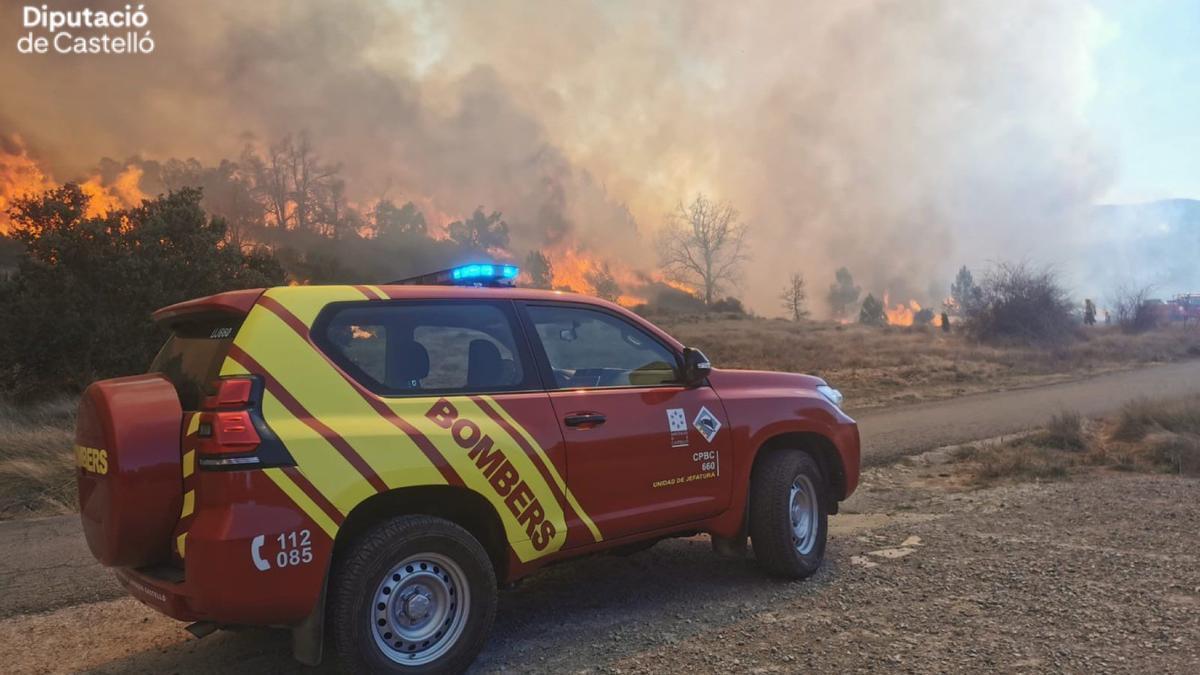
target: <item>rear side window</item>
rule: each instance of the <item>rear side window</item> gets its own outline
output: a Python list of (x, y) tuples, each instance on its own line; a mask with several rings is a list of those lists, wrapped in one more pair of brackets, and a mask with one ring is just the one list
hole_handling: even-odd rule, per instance
[(528, 312), (547, 357), (557, 386), (561, 388), (588, 388), (667, 385), (677, 383), (675, 354), (647, 333), (626, 321), (603, 312), (571, 306), (547, 306), (529, 305)]
[(500, 392), (534, 388), (532, 370), (527, 367), (513, 329), (512, 310), (508, 303), (419, 301), (383, 303), (377, 302), (336, 305), (321, 316), (313, 329), (318, 346), (336, 363), (373, 392), (387, 395), (415, 395), (435, 393), (469, 393)]
[(220, 369), (241, 323), (241, 317), (222, 317), (210, 319), (198, 319), (179, 323), (173, 326), (172, 334), (150, 365), (149, 372), (164, 374), (176, 388), (183, 410), (194, 411), (199, 409), (210, 385), (218, 377)]

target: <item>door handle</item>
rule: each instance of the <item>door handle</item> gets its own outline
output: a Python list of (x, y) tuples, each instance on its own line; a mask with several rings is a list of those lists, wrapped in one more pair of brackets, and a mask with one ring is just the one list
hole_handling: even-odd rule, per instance
[(590, 428), (606, 423), (606, 416), (599, 413), (587, 412), (581, 413), (574, 413), (567, 415), (564, 419), (564, 423), (570, 427), (575, 427)]

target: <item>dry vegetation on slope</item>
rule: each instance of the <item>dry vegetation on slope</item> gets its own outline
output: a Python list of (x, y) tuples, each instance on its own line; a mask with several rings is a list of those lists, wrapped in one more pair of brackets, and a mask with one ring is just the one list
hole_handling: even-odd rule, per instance
[(1024, 346), (1003, 347), (975, 344), (956, 332), (947, 334), (934, 327), (873, 327), (860, 325), (726, 317), (718, 318), (650, 317), (658, 324), (686, 344), (702, 349), (717, 367), (807, 372), (823, 377), (846, 394), (848, 409), (858, 409), (946, 398), (967, 394), (1030, 386), (1146, 364), (1172, 361), (1200, 356), (1200, 329), (1175, 327), (1138, 335), (1123, 334), (1114, 327), (1095, 327), (1082, 332), (1083, 338), (1053, 349)]

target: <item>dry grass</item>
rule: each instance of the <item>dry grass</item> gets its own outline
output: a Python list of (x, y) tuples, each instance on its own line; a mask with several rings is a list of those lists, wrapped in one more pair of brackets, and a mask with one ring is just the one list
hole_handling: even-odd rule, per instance
[(1067, 477), (1075, 468), (1102, 467), (1125, 471), (1169, 472), (1200, 477), (1200, 394), (1176, 399), (1145, 399), (1131, 402), (1111, 418), (1092, 422), (1084, 420), (1076, 413), (1065, 412), (1053, 416), (1045, 428), (1013, 441), (985, 448), (961, 447), (955, 458), (968, 463), (976, 481), (983, 484), (1004, 481), (1050, 480)]
[(76, 400), (70, 398), (28, 406), (16, 406), (0, 401), (0, 519), (73, 512), (76, 508), (76, 483), (72, 447)]
[(844, 392), (852, 409), (947, 398), (960, 395), (1041, 384), (1145, 364), (1171, 361), (1200, 356), (1200, 330), (1175, 327), (1139, 335), (1126, 335), (1116, 327), (1096, 327), (1082, 332), (1087, 338), (1055, 348), (983, 345), (971, 342), (959, 333), (945, 334), (938, 328), (870, 327), (857, 324), (841, 325), (823, 322), (794, 322), (777, 319), (681, 317), (650, 317), (683, 342), (702, 349), (718, 367), (775, 370), (812, 373), (824, 377)]

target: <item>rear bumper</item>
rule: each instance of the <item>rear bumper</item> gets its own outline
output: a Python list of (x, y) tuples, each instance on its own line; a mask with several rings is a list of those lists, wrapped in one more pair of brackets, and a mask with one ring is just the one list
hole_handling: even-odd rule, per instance
[[(310, 615), (320, 596), (334, 542), (282, 493), (261, 471), (232, 472), (201, 472), (198, 507), (186, 530), (182, 574), (176, 567), (169, 570), (118, 568), (117, 580), (138, 600), (164, 614), (182, 621), (207, 621), (230, 625), (296, 625)], [(203, 495), (219, 495), (222, 499), (207, 504)], [(221, 503), (231, 497), (237, 501)]]
[(144, 604), (174, 619), (191, 622), (203, 619), (193, 606), (192, 599), (189, 593), (193, 590), (183, 583), (173, 583), (130, 568), (121, 568), (116, 570), (117, 579), (130, 594)]

